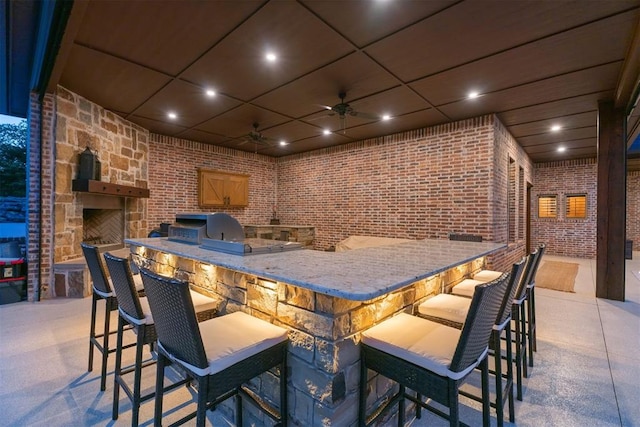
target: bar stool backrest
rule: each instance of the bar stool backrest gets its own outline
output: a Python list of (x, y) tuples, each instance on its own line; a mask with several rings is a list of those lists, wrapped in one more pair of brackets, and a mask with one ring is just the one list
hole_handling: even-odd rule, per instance
[(538, 251), (538, 255), (534, 266), (533, 267), (529, 280), (527, 283), (528, 286), (535, 284), (535, 277), (543, 255), (546, 249), (546, 246), (543, 242), (542, 244), (540, 244), (537, 250)]
[(522, 277), (515, 294), (513, 300), (521, 300), (526, 294), (527, 290), (527, 286), (529, 283), (535, 266), (538, 258), (539, 253), (539, 249), (537, 248), (527, 256), (527, 260), (524, 272), (523, 271)]
[(490, 282), (484, 283), (476, 287), (473, 296), (452, 361), (449, 369), (454, 372), (460, 372), (475, 364), (488, 347), (490, 335), (497, 318), (507, 288), (509, 273), (503, 273), (500, 277)]
[(140, 268), (146, 294), (154, 321), (159, 343), (168, 354), (179, 361), (204, 370), (209, 366), (189, 289), (188, 283), (158, 275), (146, 269)]
[(454, 241), (461, 241), (482, 242), (484, 238), (480, 235), (465, 234), (457, 233), (449, 233), (448, 238), (449, 236), (449, 240)]
[(103, 255), (111, 277), (111, 281), (117, 295), (119, 310), (127, 316), (128, 320), (136, 324), (145, 324), (145, 317), (140, 302), (131, 270), (128, 258), (121, 258), (107, 252)]
[(104, 298), (114, 296), (113, 290), (112, 290), (108, 280), (104, 265), (101, 260), (99, 251), (96, 246), (82, 242), (81, 247), (92, 279), (94, 292)]
[(507, 288), (499, 312), (499, 317), (495, 323), (496, 325), (500, 325), (507, 321), (507, 319), (511, 316), (512, 302), (522, 278), (525, 267), (526, 257), (523, 257), (521, 260), (513, 264), (512, 269), (509, 276)]

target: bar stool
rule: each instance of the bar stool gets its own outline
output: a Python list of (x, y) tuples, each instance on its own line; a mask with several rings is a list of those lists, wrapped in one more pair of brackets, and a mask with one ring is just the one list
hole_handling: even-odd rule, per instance
[(535, 299), (535, 279), (539, 265), (546, 248), (546, 244), (540, 244), (538, 248), (538, 255), (535, 264), (532, 269), (531, 276), (527, 285), (527, 296), (526, 300), (527, 312), (527, 331), (529, 350), (529, 366), (533, 367), (533, 352), (537, 350), (536, 320)]
[[(402, 313), (371, 328), (362, 333), (359, 412), (359, 426), (367, 426), (372, 424), (398, 402), (398, 425), (403, 426), (405, 415), (405, 398), (416, 403), (417, 416), (420, 417), (420, 409), (425, 408), (449, 420), (451, 426), (459, 426), (459, 388), (477, 366), (481, 369), (482, 389), (483, 425), (490, 426), (490, 404), (487, 354), (491, 330), (496, 321), (506, 290), (508, 282), (506, 273), (504, 278), (477, 286), (461, 330), (416, 316)], [(399, 383), (399, 391), (369, 416), (366, 412), (368, 369)], [(424, 402), (420, 396), (424, 396), (449, 408), (448, 414)], [(416, 392), (416, 397), (405, 392), (407, 388)]]
[[(494, 361), (495, 390), (496, 398), (491, 404), (495, 409), (498, 426), (504, 426), (504, 402), (508, 399), (509, 409), (509, 418), (512, 424), (515, 420), (515, 415), (513, 397), (513, 362), (511, 336), (511, 319), (512, 301), (516, 291), (522, 280), (522, 274), (525, 267), (525, 258), (513, 265), (509, 277), (506, 291), (494, 326), (491, 335), (489, 348), (493, 351)], [(470, 298), (449, 294), (438, 294), (418, 306), (418, 315), (427, 319), (461, 329), (465, 320), (471, 302)], [(503, 332), (505, 336), (507, 369), (506, 375), (502, 371), (502, 356), (501, 344)], [(460, 391), (464, 395), (479, 401), (479, 397)], [(503, 379), (507, 380), (503, 386)]]
[[(132, 403), (132, 426), (138, 426), (140, 405), (155, 396), (155, 392), (141, 396), (141, 384), (142, 368), (155, 364), (154, 360), (143, 361), (143, 349), (145, 344), (149, 345), (152, 350), (157, 338), (154, 322), (146, 297), (139, 297), (128, 260), (105, 252), (104, 257), (111, 276), (113, 286), (118, 296), (118, 306), (119, 316), (114, 377), (114, 393), (112, 411), (112, 419), (117, 420), (119, 413), (119, 392), (121, 387)], [(190, 291), (198, 322), (213, 318), (217, 313), (217, 309), (220, 302), (212, 298)], [(135, 345), (136, 349), (135, 360), (131, 367), (122, 368), (123, 333), (125, 325), (130, 326), (137, 337)], [(123, 376), (133, 372), (133, 389), (127, 382)], [(184, 382), (177, 382), (165, 388), (165, 392), (184, 384)]]
[[(286, 361), (288, 341), (287, 330), (241, 312), (236, 312), (198, 323), (196, 317), (187, 283), (157, 275), (141, 268), (142, 275), (158, 338), (158, 352), (154, 424), (160, 427), (162, 419), (164, 368), (170, 361), (180, 366), (197, 382), (197, 410), (172, 425), (181, 424), (195, 417), (197, 427), (205, 426), (207, 408), (211, 408), (230, 397), (236, 396), (236, 425), (242, 426), (242, 401), (245, 397), (250, 400), (269, 417), (282, 426), (287, 426), (287, 372)], [(269, 370), (277, 367), (280, 373), (280, 406), (279, 411), (243, 387), (244, 383)]]
[[(536, 250), (538, 253), (535, 262), (530, 271), (531, 276), (528, 280), (526, 287), (526, 296), (525, 301), (526, 315), (523, 315), (525, 319), (526, 335), (528, 343), (528, 366), (533, 367), (533, 352), (537, 350), (536, 324), (535, 301), (535, 278), (539, 264), (546, 247), (546, 244), (540, 244)], [(493, 280), (502, 273), (498, 271), (488, 270), (483, 270), (473, 276), (473, 280), (484, 282)], [(458, 294), (468, 293), (472, 284), (468, 283), (457, 289)]]
[[(92, 280), (92, 306), (91, 311), (88, 371), (91, 372), (93, 368), (94, 346), (101, 354), (101, 376), (100, 391), (106, 390), (106, 382), (107, 360), (109, 354), (116, 351), (109, 346), (109, 336), (117, 333), (117, 330), (110, 330), (110, 315), (112, 311), (116, 310), (118, 306), (117, 299), (105, 270), (104, 264), (101, 260), (99, 251), (96, 246), (82, 242), (81, 246)], [(102, 333), (98, 334), (96, 332), (97, 302), (105, 300), (105, 307), (104, 328)], [(139, 275), (134, 278), (137, 291), (143, 292), (143, 284)], [(98, 341), (102, 338), (102, 342)]]

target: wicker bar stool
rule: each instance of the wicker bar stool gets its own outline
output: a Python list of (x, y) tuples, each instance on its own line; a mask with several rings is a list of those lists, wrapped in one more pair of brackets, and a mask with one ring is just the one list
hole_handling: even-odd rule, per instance
[[(490, 403), (495, 408), (498, 427), (504, 425), (504, 403), (508, 400), (510, 422), (515, 422), (515, 415), (513, 397), (513, 362), (511, 336), (511, 319), (512, 301), (518, 287), (522, 281), (522, 274), (525, 267), (525, 258), (513, 265), (509, 277), (506, 291), (491, 335), (489, 347), (494, 356), (494, 369), (493, 373), (495, 378), (495, 400)], [(448, 294), (438, 294), (418, 306), (418, 315), (427, 319), (461, 329), (465, 320), (471, 302), (470, 298)], [(502, 369), (502, 361), (503, 357), (501, 343), (503, 334), (506, 342), (506, 352), (507, 372), (503, 374)], [(460, 393), (476, 400), (481, 400), (477, 397), (461, 391)]]
[[(151, 351), (157, 339), (154, 322), (152, 317), (147, 298), (138, 295), (128, 259), (122, 258), (106, 252), (104, 257), (110, 274), (113, 286), (118, 296), (118, 306), (119, 316), (114, 377), (114, 392), (112, 412), (112, 419), (117, 420), (119, 413), (119, 393), (121, 387), (132, 403), (132, 426), (138, 426), (140, 405), (155, 396), (155, 391), (141, 396), (141, 377), (143, 368), (155, 364), (154, 359), (143, 360), (143, 351), (144, 345), (148, 344)], [(209, 297), (190, 291), (198, 321), (204, 321), (212, 318), (217, 314), (219, 301)], [(136, 351), (134, 364), (128, 367), (122, 368), (123, 334), (125, 326), (130, 326), (137, 337), (135, 345)], [(126, 382), (125, 375), (133, 373), (133, 388)], [(163, 390), (168, 391), (185, 383), (184, 381), (172, 384)]]
[[(100, 391), (106, 390), (107, 360), (109, 354), (115, 352), (115, 348), (110, 348), (109, 343), (109, 336), (118, 332), (110, 329), (110, 322), (111, 312), (118, 308), (117, 298), (106, 272), (105, 267), (101, 259), (99, 251), (97, 247), (83, 242), (81, 246), (90, 274), (92, 281), (92, 302), (90, 328), (88, 368), (89, 373), (93, 370), (94, 347), (101, 353), (101, 376)], [(96, 333), (96, 325), (97, 307), (98, 301), (105, 300), (105, 307), (104, 328), (102, 333)], [(143, 284), (139, 275), (134, 278), (136, 288), (139, 292), (143, 292)]]
[[(529, 336), (527, 333), (527, 308), (525, 304), (528, 294), (527, 286), (534, 271), (539, 255), (539, 249), (537, 249), (527, 256), (527, 260), (524, 272), (522, 276), (521, 284), (518, 288), (512, 302), (512, 327), (515, 356), (514, 360), (516, 369), (516, 398), (521, 402), (523, 398), (523, 388), (522, 383), (524, 378), (528, 377), (528, 347)], [(498, 277), (495, 273), (502, 273), (490, 270), (484, 270), (473, 276), (484, 280), (467, 279), (468, 286), (464, 285), (465, 280), (460, 284), (453, 287), (452, 292), (458, 292), (458, 295), (470, 296), (469, 292), (479, 283), (486, 283), (492, 277)]]
[[(154, 422), (155, 427), (162, 423), (163, 389), (165, 365), (170, 361), (180, 366), (197, 384), (197, 410), (171, 425), (180, 425), (195, 417), (197, 427), (205, 426), (206, 411), (232, 396), (236, 396), (236, 425), (242, 426), (242, 399), (249, 399), (279, 426), (287, 426), (287, 373), (286, 360), (288, 341), (287, 330), (241, 312), (236, 312), (198, 323), (188, 288), (188, 283), (160, 276), (142, 268), (141, 272), (158, 336), (158, 352)], [(279, 411), (242, 385), (259, 375), (274, 368), (279, 370), (280, 407)]]
[(532, 268), (531, 275), (527, 284), (527, 294), (526, 298), (527, 316), (526, 320), (529, 351), (528, 356), (528, 362), (530, 367), (533, 367), (533, 352), (537, 350), (536, 320), (535, 299), (535, 279), (539, 265), (546, 248), (546, 244), (540, 244), (538, 248), (538, 255), (535, 264)]
[[(536, 337), (536, 300), (535, 287), (536, 285), (535, 278), (541, 259), (547, 245), (543, 243), (535, 250), (539, 253), (535, 263), (532, 268), (531, 272), (531, 276), (527, 284), (527, 290), (525, 302), (526, 311), (525, 320), (526, 333), (527, 337), (528, 357), (527, 357), (529, 366), (533, 367), (533, 352), (538, 350), (538, 341)], [(473, 279), (481, 282), (488, 282), (503, 274), (499, 271), (487, 270), (483, 270), (473, 276)], [(462, 288), (458, 291), (461, 292)]]
[[(405, 398), (416, 403), (417, 416), (420, 417), (420, 409), (425, 408), (449, 420), (451, 426), (459, 426), (459, 388), (476, 367), (481, 369), (482, 390), (483, 426), (490, 426), (489, 376), (487, 356), (490, 336), (506, 291), (509, 280), (505, 277), (476, 287), (462, 330), (416, 316), (402, 313), (373, 327), (362, 334), (359, 415), (359, 426), (367, 426), (373, 424), (394, 405), (398, 403), (398, 426), (404, 426), (405, 416)], [(366, 414), (368, 368), (399, 383), (399, 391), (371, 414)], [(448, 414), (423, 401), (422, 395), (449, 408)], [(407, 393), (406, 388), (418, 393), (415, 397)]]

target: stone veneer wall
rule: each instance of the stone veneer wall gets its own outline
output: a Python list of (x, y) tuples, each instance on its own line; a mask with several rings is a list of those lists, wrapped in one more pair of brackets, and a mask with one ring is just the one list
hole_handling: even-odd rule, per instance
[[(176, 213), (223, 211), (235, 217), (241, 224), (268, 224), (273, 212), (276, 189), (276, 159), (271, 157), (162, 135), (151, 134), (149, 157), (149, 186), (151, 193), (148, 208), (148, 221), (151, 229), (156, 228), (163, 222), (174, 223)], [(203, 168), (250, 175), (248, 206), (244, 207), (216, 208), (199, 208), (198, 203), (198, 168)]]
[(626, 226), (626, 239), (634, 241), (633, 242), (634, 251), (640, 251), (640, 171), (633, 171), (627, 173), (627, 203)]
[[(288, 397), (290, 426), (337, 427), (357, 426), (359, 386), (360, 333), (386, 318), (403, 311), (411, 312), (429, 296), (439, 293), (442, 288), (454, 285), (483, 267), (484, 260), (480, 259), (460, 266), (427, 279), (420, 280), (404, 288), (369, 301), (362, 302), (333, 297), (280, 282), (275, 282), (252, 275), (179, 257), (142, 247), (132, 247), (133, 257), (137, 264), (163, 275), (187, 281), (199, 292), (222, 299), (220, 314), (242, 311), (288, 329), (290, 341), (288, 360), (289, 374)], [(368, 380), (368, 407), (374, 407), (387, 397), (395, 385), (392, 381), (376, 375)], [(250, 387), (272, 403), (278, 404), (279, 389), (275, 375), (267, 373), (251, 381)], [(246, 425), (272, 425), (261, 414), (246, 404), (244, 417)], [(227, 402), (219, 407), (233, 426), (233, 403)], [(398, 425), (386, 418), (379, 425)], [(414, 416), (409, 413), (408, 419)]]
[[(82, 193), (72, 191), (72, 180), (77, 177), (79, 162), (79, 155), (87, 146), (97, 155), (101, 163), (101, 180), (106, 182), (144, 188), (148, 188), (148, 144), (149, 134), (147, 130), (130, 122), (90, 101), (59, 86), (55, 100), (56, 122), (55, 195), (55, 257), (55, 263), (83, 256), (79, 245), (83, 238), (82, 225), (82, 216), (83, 212)], [(146, 200), (139, 198), (125, 198), (125, 238), (146, 237), (147, 223)]]
[[(534, 172), (535, 184), (532, 194), (531, 219), (532, 232), (536, 240), (547, 243), (547, 253), (558, 255), (586, 258), (596, 258), (597, 200), (597, 162), (595, 158), (587, 159), (542, 163), (536, 164)], [(587, 217), (583, 219), (565, 219), (566, 194), (587, 194)], [(538, 198), (542, 195), (557, 195), (557, 218), (538, 218)]]

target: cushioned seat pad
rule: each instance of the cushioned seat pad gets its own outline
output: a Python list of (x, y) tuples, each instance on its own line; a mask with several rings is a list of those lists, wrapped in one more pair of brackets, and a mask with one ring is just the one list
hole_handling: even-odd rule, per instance
[(465, 297), (448, 294), (439, 294), (418, 305), (418, 312), (423, 315), (447, 320), (458, 323), (463, 324), (467, 316), (471, 303), (471, 299)]
[(494, 280), (500, 277), (503, 273), (504, 272), (489, 270), (481, 270), (480, 272), (476, 273), (473, 277), (474, 280), (478, 280), (484, 282), (489, 282)]
[(459, 295), (472, 298), (475, 291), (475, 287), (486, 282), (477, 280), (471, 279), (466, 279), (461, 282), (452, 288), (451, 293), (455, 295)]
[(369, 346), (410, 362), (435, 373), (441, 376), (457, 379), (464, 377), (475, 365), (469, 367), (461, 372), (452, 372), (449, 367), (460, 337), (461, 331), (455, 328), (404, 313), (402, 313), (369, 329), (362, 334), (362, 342)]
[(209, 362), (208, 368), (202, 369), (185, 364), (196, 373), (203, 376), (217, 373), (229, 367), (277, 344), (287, 340), (287, 330), (241, 312), (229, 314), (198, 323), (206, 355)]

